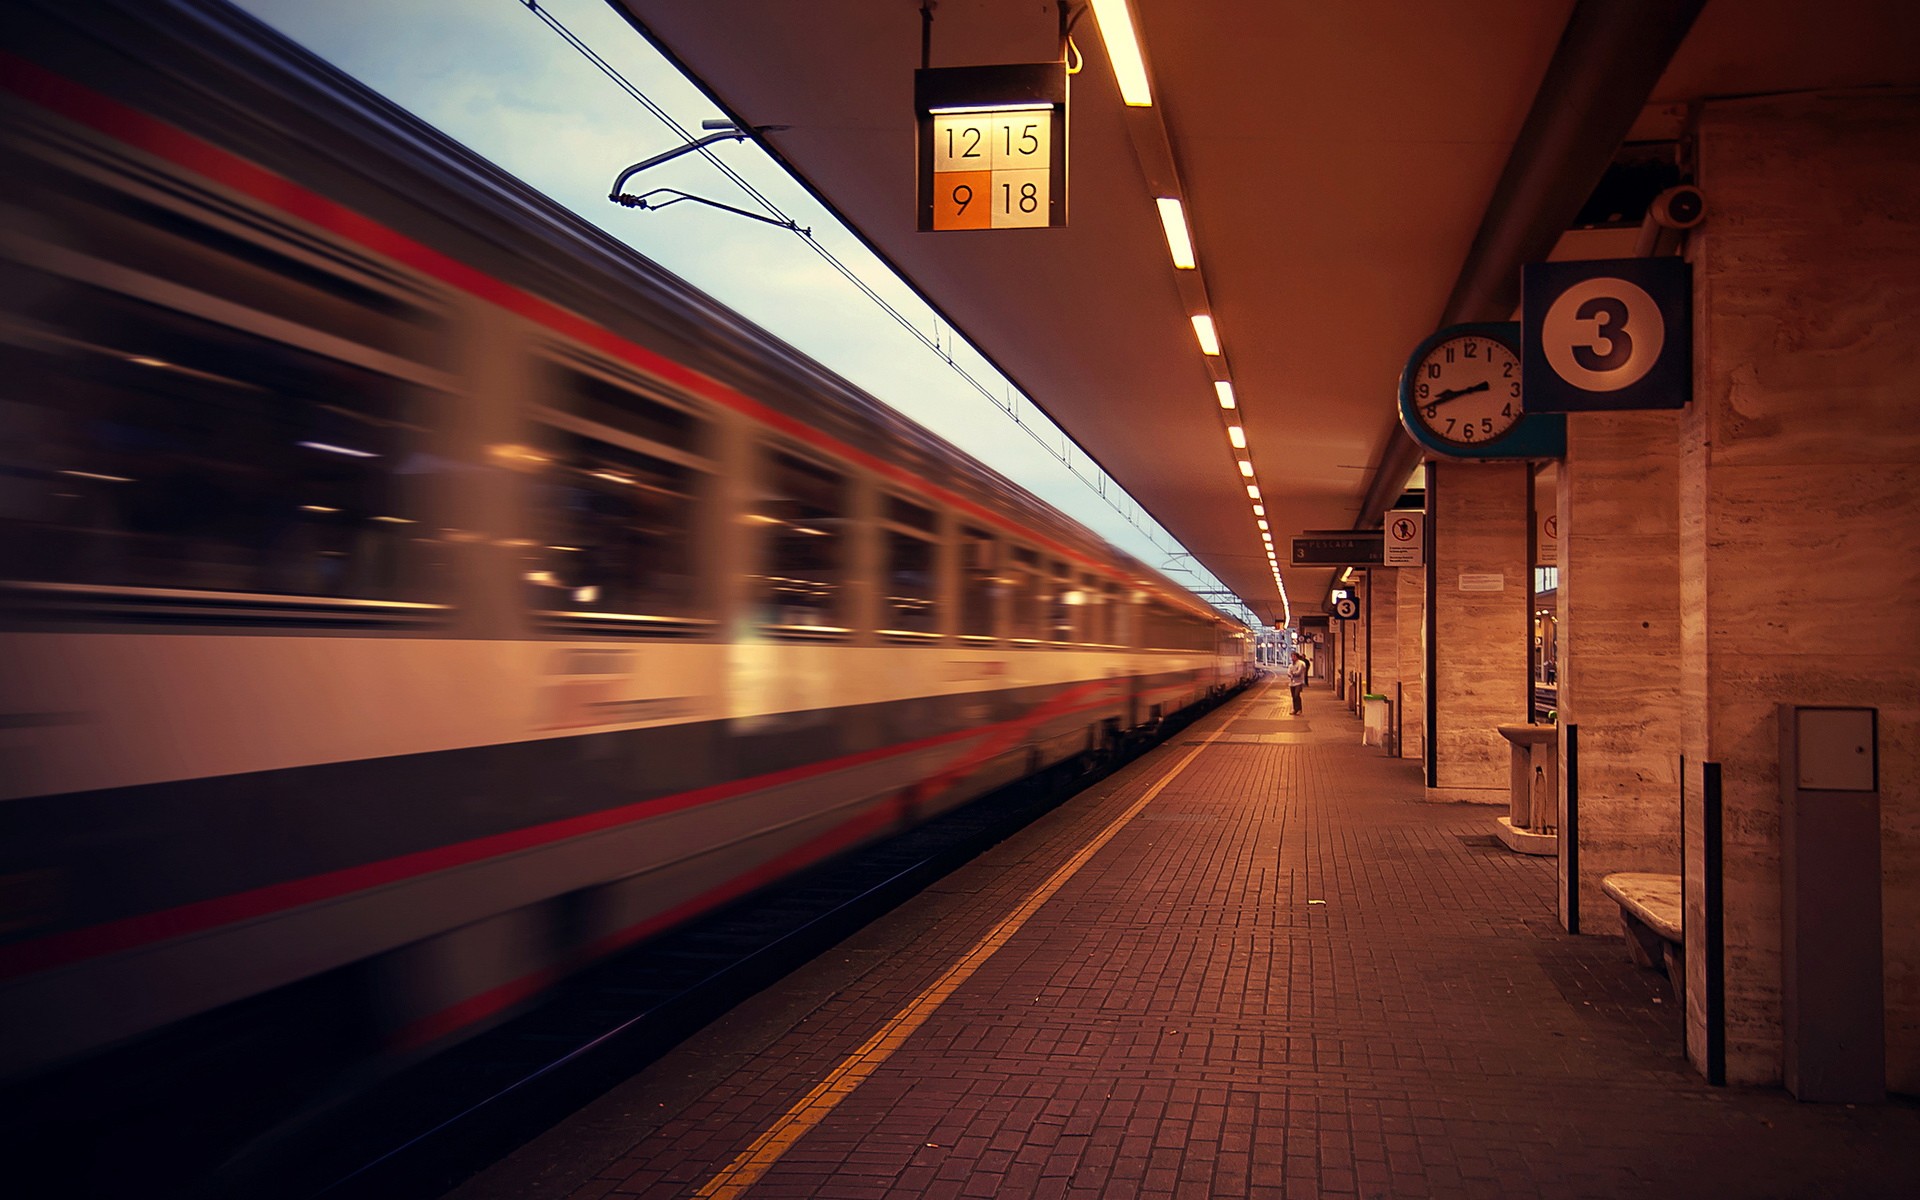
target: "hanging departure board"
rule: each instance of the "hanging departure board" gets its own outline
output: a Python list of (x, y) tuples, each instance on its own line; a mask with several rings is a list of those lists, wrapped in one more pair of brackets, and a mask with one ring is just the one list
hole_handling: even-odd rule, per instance
[(985, 230), (1066, 225), (1066, 71), (1062, 63), (924, 69), (915, 73), (919, 140), (919, 230), (924, 231)]

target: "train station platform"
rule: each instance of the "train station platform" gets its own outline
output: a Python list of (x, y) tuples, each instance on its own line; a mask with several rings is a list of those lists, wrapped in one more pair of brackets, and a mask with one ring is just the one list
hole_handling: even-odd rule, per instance
[(1287, 716), (1286, 688), (1273, 684), (1244, 694), (710, 1026), (662, 1061), (452, 1194), (460, 1200), (506, 1197), (977, 1197), (1920, 1196), (1920, 1106), (1800, 1105), (1779, 1089), (1710, 1088), (1684, 1060), (1681, 1023), (1663, 977), (1630, 965), (1619, 936), (1568, 936), (1555, 920), (1553, 861), (1509, 853), (1495, 841), (1491, 807), (1425, 802), (1416, 764), (1385, 758), (1326, 690), (1308, 690), (1304, 715)]

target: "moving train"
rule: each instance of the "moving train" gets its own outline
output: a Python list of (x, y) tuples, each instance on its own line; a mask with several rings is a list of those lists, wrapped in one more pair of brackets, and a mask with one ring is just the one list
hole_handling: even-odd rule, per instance
[(0, 1080), (23, 1080), (222, 1006), (322, 979), (389, 1050), (428, 1049), (496, 1019), (571, 970), (814, 863), (1062, 761), (1107, 750), (1250, 676), (1250, 633), (801, 355), (254, 22), (207, 0), (12, 3), (0, 37), (0, 864)]

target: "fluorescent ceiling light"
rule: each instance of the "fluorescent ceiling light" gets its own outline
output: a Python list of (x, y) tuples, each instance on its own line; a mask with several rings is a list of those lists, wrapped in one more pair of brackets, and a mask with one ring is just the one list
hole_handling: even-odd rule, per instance
[(1176, 198), (1163, 197), (1155, 199), (1174, 266), (1180, 269), (1193, 269), (1196, 265), (1195, 256), (1181, 201)]
[(1124, 102), (1129, 106), (1144, 107), (1152, 105), (1147, 75), (1131, 15), (1124, 0), (1091, 0), (1098, 26)]
[(1213, 321), (1210, 315), (1196, 314), (1191, 319), (1199, 343), (1204, 353), (1210, 356), (1216, 356), (1221, 353), (1220, 345)]
[(1216, 391), (1221, 409), (1233, 410), (1237, 406), (1232, 382), (1222, 380), (1215, 383)]
[(1244, 449), (1247, 444), (1245, 433), (1243, 427), (1238, 425), (1229, 425), (1228, 430), (1228, 436), (1233, 447), (1237, 449)]
[(1261, 494), (1257, 485), (1251, 484), (1247, 486), (1248, 497), (1252, 499), (1259, 499)]
[(374, 458), (379, 456), (375, 453), (334, 444), (315, 441), (302, 441), (296, 444), (303, 448), (358, 458)]
[(1254, 514), (1258, 517), (1265, 516), (1265, 510), (1264, 505), (1258, 504), (1254, 504), (1253, 509)]
[(1248, 460), (1242, 459), (1237, 462), (1242, 477), (1251, 478), (1254, 473), (1253, 464)]
[(1269, 530), (1270, 528), (1269, 522), (1264, 519), (1257, 520), (1257, 525), (1260, 530), (1265, 531)]

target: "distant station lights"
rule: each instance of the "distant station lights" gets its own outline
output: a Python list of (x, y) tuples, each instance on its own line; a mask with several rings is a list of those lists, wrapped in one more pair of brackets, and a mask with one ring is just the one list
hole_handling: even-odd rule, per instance
[[(1167, 156), (1164, 122), (1155, 115), (1145, 119), (1160, 125), (1160, 136), (1144, 138), (1135, 128), (1135, 145), (1151, 188), (1173, 267), (1180, 277), (1180, 290), (1192, 307), (1190, 318), (1197, 342), (1209, 363), (1223, 423), (1239, 476), (1247, 482), (1248, 495), (1286, 616), (1282, 624), (1292, 617), (1260, 491), (1245, 424), (1238, 416), (1238, 402), (1213, 317), (1209, 311), (1186, 205), (1179, 192), (1177, 169)], [(1124, 104), (1145, 109), (1153, 106), (1150, 81), (1137, 24), (1125, 0), (1091, 0), (1091, 7)]]

